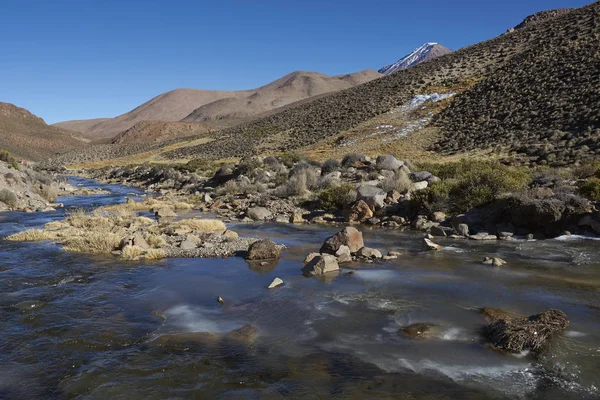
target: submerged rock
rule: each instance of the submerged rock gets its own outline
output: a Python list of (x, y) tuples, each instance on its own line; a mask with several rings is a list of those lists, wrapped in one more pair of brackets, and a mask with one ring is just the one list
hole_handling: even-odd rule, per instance
[(485, 265), (491, 265), (495, 267), (499, 267), (506, 264), (506, 260), (505, 262), (503, 259), (496, 257), (491, 258), (486, 256), (482, 262)]
[(256, 337), (258, 336), (258, 332), (257, 328), (251, 325), (246, 325), (238, 329), (234, 330), (227, 334), (226, 338), (237, 342), (245, 344), (249, 344), (253, 342)]
[(317, 275), (321, 275), (339, 270), (339, 266), (336, 257), (332, 255), (326, 254), (316, 256), (307, 264), (302, 269), (303, 275), (309, 277)]
[(398, 334), (400, 335), (409, 337), (413, 339), (422, 339), (431, 337), (435, 331), (438, 325), (426, 323), (417, 323), (398, 329)]
[(486, 339), (492, 347), (505, 351), (513, 353), (520, 353), (526, 350), (530, 350), (535, 352), (539, 352), (555, 334), (566, 329), (569, 325), (569, 321), (565, 313), (559, 310), (550, 309), (542, 313), (525, 318), (511, 318), (507, 317), (498, 320), (485, 327), (483, 333)]
[(262, 260), (275, 259), (279, 258), (281, 253), (282, 249), (269, 239), (264, 239), (254, 243), (250, 245), (246, 259), (251, 260)]

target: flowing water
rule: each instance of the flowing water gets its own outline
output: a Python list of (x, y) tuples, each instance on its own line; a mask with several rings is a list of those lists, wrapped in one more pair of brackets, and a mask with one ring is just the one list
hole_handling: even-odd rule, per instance
[[(512, 241), (494, 243), (448, 240), (439, 243), (450, 246), (439, 252), (420, 253), (420, 233), (378, 229), (364, 231), (365, 243), (371, 247), (404, 252), (398, 259), (375, 264), (361, 264), (324, 278), (302, 278), (300, 271), (305, 254), (317, 250), (324, 239), (340, 228), (273, 224), (241, 224), (229, 226), (243, 235), (268, 237), (289, 247), (276, 265), (249, 265), (242, 259), (174, 259), (152, 262), (124, 262), (111, 257), (67, 253), (52, 243), (17, 243), (0, 241), (0, 398), (13, 399), (47, 398), (132, 399), (236, 398), (253, 399), (305, 398), (322, 399), (499, 399), (510, 398), (557, 399), (600, 399), (600, 241), (573, 237), (538, 242)], [(572, 322), (569, 328), (541, 358), (505, 355), (483, 346), (478, 333), (485, 324), (478, 307), (497, 307), (528, 316), (552, 308), (562, 309)], [(0, 236), (44, 224), (72, 208), (91, 207), (119, 202), (135, 189), (75, 179), (75, 183), (111, 188), (113, 195), (61, 198), (67, 209), (51, 213), (5, 213), (0, 216)], [(397, 334), (400, 327), (419, 322), (434, 324), (433, 338), (416, 340)], [(228, 337), (228, 332), (247, 325), (255, 326), (258, 334), (252, 342)], [(509, 263), (500, 269), (479, 264), (485, 255), (500, 256)], [(285, 280), (285, 285), (270, 291), (265, 288), (275, 276)], [(222, 305), (215, 300), (219, 295), (226, 301)]]

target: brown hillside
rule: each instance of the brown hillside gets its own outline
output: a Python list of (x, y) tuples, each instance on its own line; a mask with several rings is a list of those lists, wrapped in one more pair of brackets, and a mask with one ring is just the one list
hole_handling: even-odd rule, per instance
[(202, 124), (196, 123), (173, 122), (157, 121), (141, 121), (112, 139), (111, 144), (139, 143), (148, 143), (165, 141), (165, 140), (206, 133), (211, 129)]
[(69, 132), (59, 128), (47, 125), (44, 120), (32, 114), (25, 109), (17, 107), (13, 104), (0, 102), (0, 148), (7, 150), (19, 158), (36, 161), (60, 153), (76, 148), (83, 147), (86, 143), (77, 138), (74, 132)]
[[(322, 74), (307, 72), (295, 72), (257, 89), (238, 91), (214, 91), (191, 89), (178, 89), (159, 95), (129, 112), (114, 118), (60, 122), (56, 126), (81, 132), (85, 137), (95, 139), (112, 138), (132, 127), (140, 121), (177, 121), (190, 122), (215, 120), (228, 122), (224, 125), (231, 126), (243, 118), (254, 115), (316, 95), (342, 90), (381, 76), (376, 71), (363, 71), (358, 73), (337, 77), (331, 77)], [(168, 130), (174, 133), (174, 137), (180, 137), (183, 133), (176, 133), (174, 128), (182, 125), (175, 125)]]
[(377, 78), (382, 75), (372, 70), (365, 70), (357, 73), (333, 77), (318, 73), (298, 71), (287, 75), (267, 85), (245, 94), (219, 100), (199, 107), (181, 121), (187, 122), (234, 119), (239, 119), (258, 114), (297, 102), (307, 98), (346, 89)]

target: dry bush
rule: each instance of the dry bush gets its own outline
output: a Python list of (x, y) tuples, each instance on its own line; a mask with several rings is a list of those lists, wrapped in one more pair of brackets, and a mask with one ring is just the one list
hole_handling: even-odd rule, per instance
[(53, 185), (48, 185), (42, 184), (40, 191), (40, 195), (46, 200), (49, 202), (54, 202), (57, 200), (58, 196), (58, 188), (56, 185), (52, 184)]
[(18, 201), (17, 197), (15, 193), (8, 189), (4, 188), (0, 190), (0, 202), (3, 202), (10, 207), (17, 207), (18, 203)]
[(72, 252), (93, 253), (109, 253), (118, 248), (122, 240), (122, 236), (111, 232), (94, 231), (85, 233), (80, 236), (67, 238), (62, 242), (64, 250)]
[(237, 194), (241, 191), (240, 190), (236, 181), (232, 179), (231, 179), (218, 189), (217, 192), (218, 195), (233, 195)]
[(17, 241), (30, 242), (41, 241), (56, 240), (57, 238), (56, 232), (52, 231), (48, 231), (41, 229), (32, 229), (13, 234), (5, 238), (5, 240), (12, 241)]
[(145, 238), (145, 239), (149, 246), (153, 247), (154, 248), (159, 248), (168, 246), (167, 242), (162, 236), (154, 234), (147, 234)]
[(164, 250), (160, 249), (143, 249), (137, 246), (126, 245), (122, 250), (121, 257), (127, 260), (148, 260), (161, 259), (166, 258), (166, 254)]
[(227, 229), (225, 225), (222, 221), (210, 219), (198, 219), (195, 218), (191, 219), (185, 219), (177, 221), (167, 225), (164, 229), (175, 229), (183, 227), (187, 227), (195, 231), (209, 232), (224, 231)]

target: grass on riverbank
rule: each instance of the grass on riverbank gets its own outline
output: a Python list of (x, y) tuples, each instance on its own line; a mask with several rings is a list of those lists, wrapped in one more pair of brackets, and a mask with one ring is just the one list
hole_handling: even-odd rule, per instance
[[(65, 251), (74, 252), (100, 254), (110, 254), (119, 249), (122, 259), (133, 260), (145, 259), (149, 260), (166, 258), (166, 249), (169, 245), (167, 237), (179, 230), (187, 233), (194, 232), (223, 232), (227, 229), (224, 223), (218, 220), (192, 219), (184, 219), (179, 221), (164, 223), (160, 223), (150, 218), (138, 216), (135, 212), (121, 209), (117, 211), (107, 212), (100, 209), (89, 213), (77, 210), (62, 221), (53, 221), (46, 224), (43, 229), (31, 229), (8, 236), (5, 240), (34, 242), (41, 241), (55, 241), (62, 245)], [(135, 235), (144, 239), (149, 248), (128, 244), (127, 239)]]

